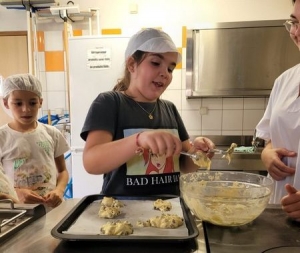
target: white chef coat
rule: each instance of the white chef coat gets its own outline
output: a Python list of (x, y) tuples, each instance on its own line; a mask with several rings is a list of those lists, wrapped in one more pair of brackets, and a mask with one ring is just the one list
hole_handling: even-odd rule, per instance
[(297, 169), (294, 176), (290, 176), (283, 180), (275, 182), (274, 192), (270, 199), (270, 203), (279, 204), (283, 196), (287, 195), (285, 188), (285, 184), (289, 183), (299, 190), (300, 190), (300, 158), (299, 160), (300, 152), (300, 99), (299, 95), (300, 77), (300, 63), (285, 72), (277, 78), (274, 84), (266, 110), (263, 117), (256, 127), (256, 136), (267, 141), (271, 140), (273, 148), (284, 148), (298, 153), (298, 157), (286, 157), (282, 160), (286, 165)]

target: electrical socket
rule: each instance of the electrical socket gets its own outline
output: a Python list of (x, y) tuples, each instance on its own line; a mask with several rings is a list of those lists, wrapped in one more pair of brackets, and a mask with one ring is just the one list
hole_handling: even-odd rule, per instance
[(206, 107), (200, 107), (200, 111), (199, 109), (200, 113), (200, 115), (207, 115), (208, 113), (208, 108)]

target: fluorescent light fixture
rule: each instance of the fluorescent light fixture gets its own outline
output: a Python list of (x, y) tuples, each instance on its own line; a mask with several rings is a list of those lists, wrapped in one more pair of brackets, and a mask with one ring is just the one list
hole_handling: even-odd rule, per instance
[(79, 7), (78, 5), (69, 5), (65, 6), (51, 6), (50, 9), (52, 15), (58, 15), (61, 13), (59, 12), (67, 11), (68, 14), (74, 13), (78, 13), (80, 12)]

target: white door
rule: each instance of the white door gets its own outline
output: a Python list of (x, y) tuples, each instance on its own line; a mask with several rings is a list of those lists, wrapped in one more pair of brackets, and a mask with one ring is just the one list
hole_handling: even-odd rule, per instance
[(73, 194), (73, 198), (81, 198), (85, 196), (94, 194), (98, 194), (101, 192), (103, 181), (103, 175), (94, 175), (87, 173), (83, 166), (82, 161), (82, 152), (72, 152), (72, 172)]

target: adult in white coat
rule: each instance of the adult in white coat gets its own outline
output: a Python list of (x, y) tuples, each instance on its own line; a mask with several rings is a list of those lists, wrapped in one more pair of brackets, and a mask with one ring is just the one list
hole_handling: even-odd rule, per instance
[[(270, 176), (275, 180), (275, 184), (274, 193), (271, 198), (270, 203), (281, 203), (283, 210), (292, 218), (300, 221), (300, 159), (298, 155), (300, 152), (300, 119), (299, 115), (300, 111), (300, 63), (285, 72), (280, 76), (276, 80), (270, 96), (269, 102), (263, 117), (256, 127), (256, 136), (265, 140), (267, 144), (262, 153), (262, 160), (268, 171)], [(289, 33), (291, 38), (300, 50), (300, 0), (293, 0), (294, 8), (289, 20), (285, 24), (286, 28)]]

